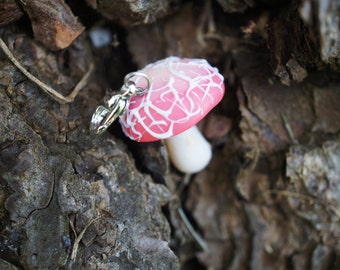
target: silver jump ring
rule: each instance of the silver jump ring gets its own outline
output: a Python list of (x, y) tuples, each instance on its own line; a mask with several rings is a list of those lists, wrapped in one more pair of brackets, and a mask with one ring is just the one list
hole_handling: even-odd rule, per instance
[(147, 83), (147, 85), (145, 88), (137, 87), (136, 86), (136, 91), (135, 95), (139, 96), (144, 94), (149, 90), (151, 86), (151, 82), (149, 77), (144, 73), (140, 72), (130, 72), (132, 73), (128, 73), (124, 78), (124, 85), (127, 89), (128, 88), (132, 85), (130, 84), (135, 84), (135, 82), (131, 80), (134, 77), (141, 77), (145, 79)]

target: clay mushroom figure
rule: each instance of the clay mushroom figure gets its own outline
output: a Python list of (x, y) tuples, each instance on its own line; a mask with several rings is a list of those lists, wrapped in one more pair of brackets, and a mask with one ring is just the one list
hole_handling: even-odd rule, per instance
[[(130, 138), (139, 142), (149, 142), (163, 139), (173, 165), (180, 171), (184, 173), (195, 173), (205, 168), (208, 164), (212, 156), (212, 150), (210, 145), (205, 139), (196, 126), (197, 123), (207, 115), (209, 111), (219, 103), (223, 97), (224, 93), (224, 77), (219, 73), (217, 68), (212, 67), (206, 60), (200, 59), (193, 59), (173, 57), (169, 57), (148, 65), (138, 72), (146, 74), (149, 78), (151, 83), (149, 90), (144, 95), (132, 97), (128, 108), (125, 113), (121, 115), (119, 119), (125, 134)], [(142, 87), (146, 80), (136, 79), (135, 83), (137, 87)]]

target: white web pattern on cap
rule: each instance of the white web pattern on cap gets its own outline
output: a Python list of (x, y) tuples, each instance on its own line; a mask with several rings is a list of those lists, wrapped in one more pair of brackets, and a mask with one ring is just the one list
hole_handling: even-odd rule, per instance
[[(132, 139), (140, 141), (144, 133), (149, 133), (153, 138), (164, 139), (174, 135), (174, 129), (176, 125), (183, 125), (189, 122), (191, 118), (198, 118), (198, 116), (204, 117), (221, 99), (224, 93), (223, 82), (223, 76), (219, 74), (217, 69), (210, 66), (205, 59), (185, 59), (185, 63), (182, 63), (180, 58), (176, 57), (170, 57), (149, 65), (139, 72), (144, 72), (148, 75), (158, 69), (164, 70), (167, 66), (167, 70), (171, 75), (166, 83), (157, 89), (152, 82), (149, 92), (142, 96), (131, 99), (131, 103), (129, 110), (120, 119), (124, 132)], [(187, 83), (189, 87), (184, 91), (180, 91), (175, 88), (176, 79), (180, 79)], [(170, 117), (174, 109), (180, 110), (182, 116), (175, 120)], [(167, 104), (172, 104), (165, 109), (158, 107), (156, 103)], [(160, 91), (159, 102), (152, 101), (153, 97)], [(152, 112), (156, 112), (163, 117), (161, 120), (156, 119)], [(136, 129), (140, 124), (144, 130), (143, 131)], [(203, 74), (196, 72), (197, 69), (204, 70)], [(131, 105), (135, 105), (139, 102), (138, 106), (133, 109)], [(182, 69), (188, 69), (188, 72), (183, 72)], [(213, 97), (213, 91), (217, 98)], [(169, 97), (175, 99), (170, 101)], [(138, 86), (139, 81), (135, 80)], [(184, 64), (184, 67), (179, 67)], [(207, 109), (210, 105), (211, 108)]]

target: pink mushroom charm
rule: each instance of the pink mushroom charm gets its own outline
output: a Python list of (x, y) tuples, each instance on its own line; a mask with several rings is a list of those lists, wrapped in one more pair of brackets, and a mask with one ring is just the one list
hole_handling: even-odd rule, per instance
[[(125, 113), (120, 116), (120, 120), (124, 133), (131, 139), (141, 142), (147, 142), (165, 139), (165, 143), (169, 153), (170, 158), (177, 169), (185, 173), (194, 173), (203, 169), (209, 162), (211, 158), (211, 149), (210, 145), (200, 133), (196, 125), (200, 120), (206, 116), (208, 112), (220, 102), (224, 94), (224, 79), (217, 69), (209, 65), (207, 61), (202, 59), (181, 59), (177, 57), (170, 57), (148, 65), (138, 72), (146, 74), (149, 78), (151, 83), (149, 90), (144, 95), (132, 97), (128, 108)], [(137, 79), (135, 82), (137, 87), (144, 87), (145, 80)]]

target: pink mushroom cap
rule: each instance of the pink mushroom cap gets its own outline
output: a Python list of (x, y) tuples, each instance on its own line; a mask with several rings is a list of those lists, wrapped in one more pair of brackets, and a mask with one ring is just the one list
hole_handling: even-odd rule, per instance
[[(142, 142), (147, 142), (154, 141), (171, 137), (183, 132), (195, 125), (206, 116), (208, 112), (220, 102), (223, 97), (225, 88), (223, 83), (224, 79), (222, 75), (204, 59), (193, 59), (173, 57), (169, 57), (148, 65), (143, 69), (139, 71), (146, 74), (150, 79), (151, 83), (149, 91), (141, 96), (136, 96), (132, 97), (127, 112), (120, 117), (120, 122), (124, 132), (130, 139)], [(138, 87), (145, 87), (145, 79), (141, 78), (134, 81)]]

